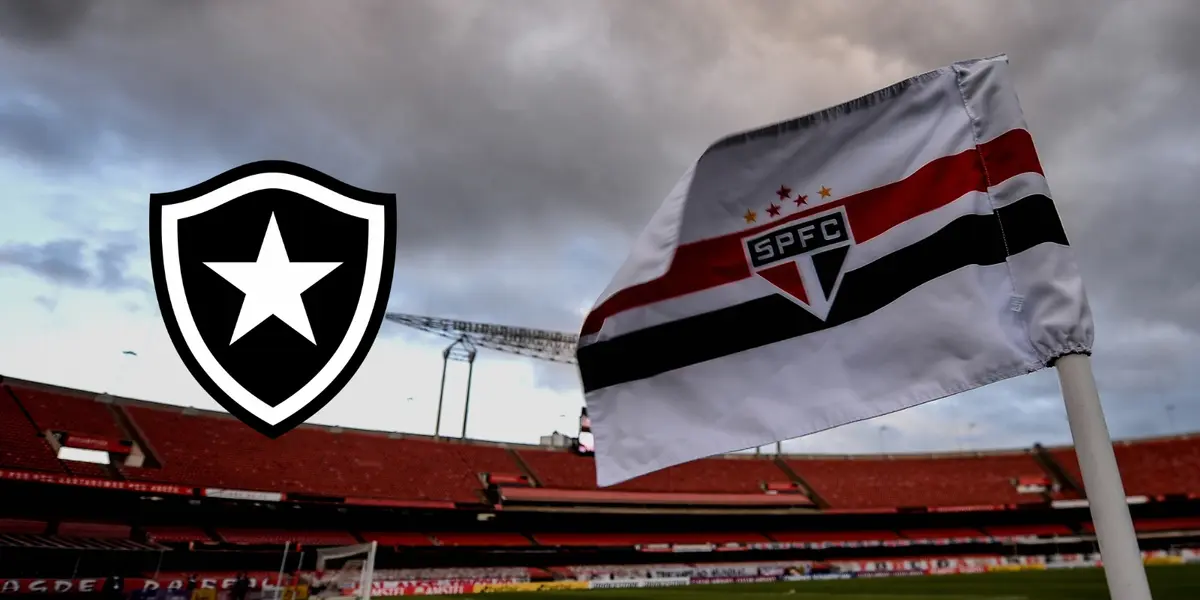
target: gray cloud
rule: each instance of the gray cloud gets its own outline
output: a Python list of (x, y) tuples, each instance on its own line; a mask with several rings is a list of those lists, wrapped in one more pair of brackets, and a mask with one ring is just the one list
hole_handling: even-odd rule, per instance
[[(108, 243), (92, 250), (85, 241), (69, 239), (48, 242), (44, 244), (0, 244), (0, 265), (23, 269), (55, 283), (72, 287), (119, 291), (134, 290), (145, 291), (149, 289), (149, 282), (129, 274), (130, 256), (137, 251), (136, 245), (125, 243)], [(39, 303), (51, 310), (56, 301), (50, 303), (39, 299)]]
[(0, 37), (10, 37), (26, 43), (34, 44), (51, 43), (68, 37), (75, 32), (77, 28), (88, 20), (91, 6), (67, 0), (47, 0), (33, 3), (11, 3), (3, 9), (4, 18), (0, 20)]
[(87, 155), (86, 146), (80, 146), (74, 132), (61, 126), (60, 116), (27, 103), (11, 102), (6, 106), (0, 103), (0, 139), (7, 140), (7, 144), (20, 148), (25, 156), (33, 161), (54, 163), (75, 162), (85, 159)]
[(92, 274), (84, 264), (84, 242), (77, 240), (59, 240), (42, 245), (18, 244), (10, 244), (0, 247), (0, 264), (23, 268), (42, 276), (54, 282), (75, 286), (84, 286), (90, 283)]
[[(318, 0), (276, 2), (0, 2), (0, 111), (0, 146), (56, 173), (101, 169), (106, 163), (143, 165), (164, 172), (181, 188), (237, 163), (263, 158), (296, 159), (359, 185), (398, 193), (402, 220), (393, 310), (565, 330), (577, 328), (579, 306), (589, 304), (626, 254), (628, 244), (686, 165), (710, 142), (725, 133), (813, 110), (957, 59), (1010, 52), (1025, 110), (1095, 305), (1098, 329), (1097, 372), (1118, 432), (1153, 432), (1156, 416), (1144, 407), (1175, 402), (1179, 419), (1200, 425), (1200, 416), (1182, 408), (1198, 381), (1188, 366), (1200, 358), (1200, 272), (1193, 200), (1200, 185), (1200, 125), (1194, 100), (1200, 92), (1200, 7), (1190, 0), (931, 2), (616, 1), (490, 3), (485, 1), (361, 2), (334, 8)], [(1023, 430), (1050, 437), (1062, 434), (1055, 379), (1037, 375), (919, 410), (975, 422), (980, 444)], [(67, 245), (16, 253), (17, 263), (63, 281), (121, 282), (121, 271), (80, 269), (84, 249)], [(918, 446), (939, 434), (900, 430)], [(546, 385), (567, 386), (565, 378), (547, 372)], [(106, 263), (119, 269), (119, 250)]]
[(34, 298), (35, 302), (44, 308), (47, 312), (54, 312), (57, 308), (58, 304), (58, 300), (44, 295), (39, 295)]

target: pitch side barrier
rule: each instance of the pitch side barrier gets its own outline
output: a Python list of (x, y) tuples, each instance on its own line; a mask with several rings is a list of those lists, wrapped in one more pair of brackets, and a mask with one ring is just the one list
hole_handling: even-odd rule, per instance
[(589, 582), (579, 581), (549, 581), (547, 582), (496, 583), (474, 585), (474, 593), (520, 592), (537, 591), (550, 591), (579, 590), (590, 589)]
[[(908, 568), (889, 568), (885, 570), (769, 576), (765, 575), (725, 577), (669, 577), (629, 579), (578, 581), (560, 581), (478, 585), (474, 587), (473, 593), (485, 593), (515, 591), (553, 591), (575, 589), (628, 589), (750, 583), (797, 582), (925, 576), (994, 572), (1001, 571), (1039, 571), (1056, 568), (1095, 568), (1100, 566), (1099, 557), (1078, 555), (1066, 561), (1046, 563), (1044, 557), (1037, 557), (1043, 560), (1021, 564), (958, 564), (920, 569)], [(1200, 561), (1200, 556), (1189, 552), (1187, 556), (1177, 556), (1157, 552), (1143, 554), (1147, 564), (1181, 564)]]
[(924, 571), (917, 570), (869, 573), (836, 573), (801, 575), (729, 577), (696, 577), (662, 578), (627, 580), (598, 580), (588, 582), (590, 589), (620, 589), (706, 585), (813, 581), (840, 580), (862, 578), (916, 576), (928, 574)]
[[(1101, 564), (1099, 555), (1095, 553), (1020, 557), (1020, 563), (1011, 563), (1008, 558), (996, 556), (968, 558), (924, 559), (935, 563), (924, 568), (914, 568), (922, 559), (894, 559), (847, 561), (834, 566), (845, 570), (837, 573), (722, 576), (718, 577), (688, 576), (670, 576), (632, 579), (597, 579), (586, 581), (509, 582), (460, 580), (377, 582), (372, 587), (372, 597), (385, 597), (597, 589), (626, 589), (745, 583), (793, 582), (962, 574), (1013, 571), (1036, 571), (1060, 569), (1098, 568)], [(100, 594), (105, 581), (100, 578), (68, 579), (26, 578), (0, 578), (0, 597), (11, 595)], [(127, 597), (133, 597), (170, 598), (184, 588), (184, 578), (166, 574), (156, 579), (126, 579)], [(1200, 564), (1200, 549), (1183, 549), (1173, 552), (1159, 550), (1142, 552), (1146, 565), (1169, 565)], [(231, 573), (207, 573), (199, 580), (200, 588), (211, 591), (213, 600), (227, 600), (233, 581)], [(278, 589), (275, 574), (250, 572), (253, 590), (272, 596)], [(282, 589), (282, 600), (300, 600), (308, 586), (289, 587)]]
[(641, 588), (687, 586), (691, 584), (691, 578), (687, 577), (669, 577), (667, 578), (639, 579), (627, 580), (595, 580), (586, 582), (588, 585), (588, 589), (618, 589)]

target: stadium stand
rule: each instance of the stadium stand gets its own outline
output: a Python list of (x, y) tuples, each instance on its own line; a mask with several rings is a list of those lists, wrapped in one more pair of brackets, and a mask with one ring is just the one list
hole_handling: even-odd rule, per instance
[[(1200, 517), (1183, 517), (1179, 518), (1153, 519), (1134, 519), (1135, 529), (1140, 532), (1147, 533), (1170, 531), (1200, 531)], [(1082, 531), (1089, 533), (1095, 533), (1094, 525), (1090, 522), (1086, 522), (1082, 524)]]
[(574, 547), (611, 547), (659, 544), (690, 544), (765, 543), (771, 541), (762, 534), (752, 532), (734, 533), (684, 533), (647, 533), (615, 534), (600, 533), (592, 534), (568, 534), (552, 533), (538, 534), (533, 536), (537, 543), (545, 546)]
[[(1196, 493), (1197, 475), (1200, 470), (1200, 444), (1194, 436), (1181, 436), (1164, 439), (1114, 442), (1114, 450), (1127, 494), (1136, 495), (1155, 496)], [(1050, 449), (1050, 453), (1063, 469), (1081, 483), (1082, 477), (1074, 450), (1070, 448)]]
[(850, 542), (895, 540), (901, 537), (896, 533), (891, 531), (811, 531), (807, 532), (770, 532), (768, 537), (777, 542), (803, 543)]
[[(924, 455), (763, 457), (739, 455), (698, 460), (601, 490), (595, 487), (594, 459), (567, 450), (304, 425), (272, 441), (225, 414), (90, 394), (13, 380), (0, 381), (0, 520), (1, 577), (24, 577), (26, 572), (72, 573), (78, 552), (103, 552), (98, 564), (144, 564), (138, 553), (151, 552), (167, 573), (253, 571), (276, 574), (284, 543), (311, 569), (313, 554), (306, 549), (378, 542), (380, 573), (411, 566), (411, 573), (474, 573), (503, 579), (508, 566), (519, 580), (586, 571), (585, 565), (627, 561), (630, 573), (644, 572), (655, 552), (668, 552), (680, 561), (742, 556), (803, 556), (836, 551), (836, 556), (926, 556), (937, 553), (1041, 552), (1050, 544), (1063, 551), (1089, 552), (1095, 540), (1083, 499), (1061, 504), (1079, 474), (1070, 448)], [(1200, 536), (1200, 436), (1120, 442), (1116, 451), (1130, 496), (1145, 495), (1131, 506), (1142, 541), (1166, 549)], [(56, 458), (54, 449), (72, 443), (114, 444), (110, 466)], [(145, 458), (139, 467), (126, 466), (125, 455)]]
[(215, 541), (203, 528), (191, 526), (150, 526), (144, 528), (147, 539), (151, 541), (162, 542), (177, 542), (175, 543), (200, 542), (204, 543)]
[[(278, 440), (267, 440), (228, 415), (136, 401), (99, 402), (92, 394), (9, 380), (0, 392), (0, 467), (192, 486), (266, 491), (337, 498), (426, 503), (488, 504), (488, 485), (503, 487), (512, 499), (537, 499), (543, 492), (512, 490), (520, 487), (569, 492), (596, 491), (593, 459), (562, 450), (445, 440), (304, 425)], [(1017, 492), (1015, 481), (1050, 477), (1030, 450), (960, 455), (921, 455), (833, 457), (788, 456), (780, 460), (740, 455), (699, 460), (634, 479), (608, 489), (603, 493), (764, 495), (811, 491), (834, 510), (863, 510), (914, 507), (1019, 505), (1045, 502), (1044, 495)], [(1117, 454), (1129, 493), (1153, 496), (1194, 493), (1200, 474), (1200, 444), (1195, 437), (1117, 443)], [(59, 461), (40, 434), (47, 430), (81, 432), (112, 439), (136, 438), (149, 455), (148, 465), (139, 468), (119, 466), (117, 474), (101, 465)], [(1072, 449), (1059, 447), (1045, 452), (1070, 476), (1080, 478)]]
[(991, 536), (999, 538), (1027, 536), (1064, 536), (1069, 535), (1073, 532), (1067, 526), (1056, 524), (1049, 524), (1045, 525), (992, 526), (984, 528), (984, 532)]
[(479, 474), (494, 471), (512, 472), (519, 469), (505, 449), (501, 447), (414, 439), (396, 439), (383, 433), (339, 432), (317, 427), (301, 427), (275, 441), (269, 441), (231, 417), (209, 413), (190, 414), (179, 408), (129, 406), (124, 408), (147, 438), (161, 468), (124, 469), (131, 479), (239, 489), (253, 489), (341, 497), (356, 497), (472, 503), (482, 501)]
[(22, 409), (10, 387), (6, 385), (0, 385), (0, 466), (43, 471), (60, 472), (64, 469), (45, 440), (39, 437), (39, 431)]
[(104, 539), (129, 539), (132, 528), (128, 525), (108, 523), (66, 522), (60, 522), (57, 528), (57, 534), (64, 537), (74, 537)]
[[(1140, 531), (1147, 532), (1174, 531), (1200, 531), (1200, 517), (1185, 517), (1181, 518), (1147, 519), (1139, 519), (1135, 520), (1135, 528)], [(1087, 523), (1084, 528), (1093, 527), (1091, 523)]]
[(44, 533), (47, 529), (49, 524), (44, 521), (25, 519), (0, 519), (0, 534), (31, 534), (35, 535)]
[[(647, 475), (612, 487), (613, 490), (640, 492), (702, 493), (763, 493), (765, 483), (788, 479), (787, 475), (773, 461), (744, 457), (703, 459)], [(594, 462), (589, 458), (554, 450), (519, 450), (518, 453), (530, 467), (543, 487), (578, 490), (596, 490)]]
[(432, 533), (429, 537), (433, 539), (437, 545), (448, 546), (489, 547), (502, 547), (529, 546), (533, 545), (530, 539), (522, 535), (513, 533)]
[(944, 455), (914, 456), (819, 458), (788, 457), (785, 462), (818, 492), (832, 507), (852, 509), (936, 506), (964, 506), (1010, 504), (1041, 501), (1040, 497), (1018, 494), (1012, 481), (1033, 473), (1041, 474), (1041, 468), (1027, 452), (948, 456)]
[(975, 528), (939, 528), (935, 529), (906, 529), (900, 531), (900, 535), (905, 538), (912, 539), (945, 539), (974, 538), (983, 537), (984, 534), (982, 530)]
[(305, 544), (316, 546), (327, 546), (350, 545), (360, 543), (353, 535), (344, 531), (309, 531), (293, 529), (285, 530), (243, 529), (227, 529), (223, 528), (217, 530), (217, 534), (225, 543), (247, 545), (279, 545), (289, 542)]
[(126, 437), (117, 424), (108, 405), (97, 401), (94, 395), (65, 393), (43, 388), (30, 386), (13, 386), (9, 389), (27, 411), (40, 430), (59, 430), (93, 434), (101, 437), (120, 439)]
[(380, 546), (399, 546), (412, 547), (431, 546), (435, 545), (432, 539), (425, 535), (419, 533), (397, 532), (364, 532), (360, 536), (367, 542), (373, 541), (377, 542)]

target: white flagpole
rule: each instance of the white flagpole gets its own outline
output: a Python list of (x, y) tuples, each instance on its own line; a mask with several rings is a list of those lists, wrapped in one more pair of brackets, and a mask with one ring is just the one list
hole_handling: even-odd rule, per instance
[(1083, 477), (1089, 509), (1094, 523), (1110, 595), (1113, 600), (1151, 600), (1151, 594), (1108, 429), (1103, 414), (1089, 355), (1072, 354), (1059, 358), (1056, 362), (1074, 445)]

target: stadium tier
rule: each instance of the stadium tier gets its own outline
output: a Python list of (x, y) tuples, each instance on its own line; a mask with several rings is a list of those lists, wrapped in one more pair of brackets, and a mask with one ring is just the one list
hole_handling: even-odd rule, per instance
[[(491, 583), (594, 579), (592, 571), (626, 571), (636, 577), (654, 570), (661, 581), (719, 582), (689, 565), (720, 562), (724, 578), (771, 578), (798, 565), (859, 564), (933, 565), (948, 557), (1033, 560), (1048, 553), (1094, 553), (1095, 538), (1072, 449), (1059, 448), (931, 455), (820, 456), (725, 456), (694, 461), (605, 489), (596, 489), (593, 459), (570, 449), (461, 440), (304, 425), (272, 441), (225, 414), (113, 397), (14, 379), (0, 379), (0, 586), (33, 592), (51, 585), (66, 591), (95, 585), (89, 578), (117, 573), (146, 585), (175, 585), (194, 572), (215, 586), (230, 586), (236, 571), (254, 572), (258, 582), (277, 577), (282, 562), (290, 573), (321, 573), (314, 551), (339, 553), (374, 542), (375, 595), (454, 593)], [(1117, 449), (1140, 542), (1147, 552), (1174, 552), (1200, 543), (1200, 435), (1119, 443)], [(341, 565), (337, 577), (353, 580), (363, 569)]]
[[(1013, 506), (1082, 497), (1081, 480), (1073, 450), (1065, 448), (941, 455), (760, 457), (740, 455), (694, 461), (602, 490), (596, 490), (593, 460), (566, 450), (352, 430), (306, 425), (271, 441), (227, 415), (166, 405), (100, 397), (95, 394), (9, 379), (0, 386), (0, 467), (33, 473), (51, 473), (131, 482), (276, 493), (291, 496), (341, 499), (349, 503), (442, 508), (500, 503), (767, 506), (843, 511), (890, 511), (917, 507), (952, 510), (956, 507)], [(1117, 454), (1129, 496), (1176, 496), (1193, 497), (1200, 492), (1200, 436), (1118, 443)], [(59, 446), (116, 451), (139, 456), (136, 461), (113, 461), (109, 466), (58, 459), (55, 452)]]

